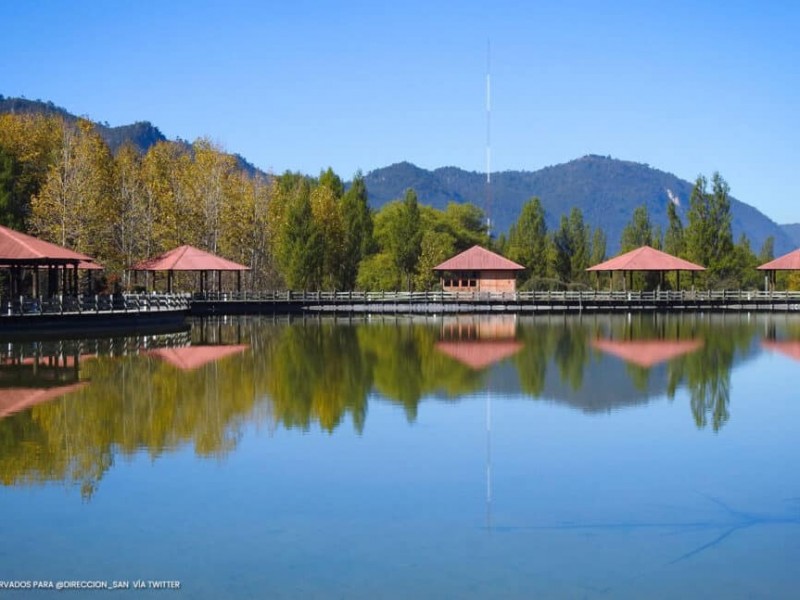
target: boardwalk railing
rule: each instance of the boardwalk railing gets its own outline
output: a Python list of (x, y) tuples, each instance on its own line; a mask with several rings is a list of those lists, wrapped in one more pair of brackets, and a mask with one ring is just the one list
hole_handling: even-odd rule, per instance
[(192, 297), (192, 309), (201, 312), (209, 308), (216, 312), (224, 312), (227, 306), (245, 310), (249, 306), (277, 310), (297, 310), (317, 312), (432, 312), (500, 310), (521, 312), (603, 310), (616, 311), (665, 310), (800, 310), (800, 292), (772, 292), (729, 290), (693, 291), (591, 291), (538, 291), (507, 293), (471, 292), (299, 292), (294, 291), (201, 293)]
[(74, 314), (104, 314), (127, 313), (142, 313), (172, 311), (189, 311), (191, 296), (187, 294), (119, 294), (113, 295), (99, 294), (101, 295), (57, 296), (49, 298), (18, 297), (13, 299), (3, 299), (0, 305), (0, 318), (10, 316), (60, 315)]

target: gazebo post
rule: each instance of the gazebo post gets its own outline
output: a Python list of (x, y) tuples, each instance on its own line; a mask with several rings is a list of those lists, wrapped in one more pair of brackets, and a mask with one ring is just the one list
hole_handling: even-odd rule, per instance
[(218, 269), (217, 274), (218, 292), (221, 293), (222, 291), (222, 274), (221, 276), (222, 271)]
[(241, 270), (237, 270), (237, 292), (240, 293), (241, 293)]
[(676, 278), (677, 284), (676, 282), (677, 290), (680, 291), (680, 270), (676, 270)]

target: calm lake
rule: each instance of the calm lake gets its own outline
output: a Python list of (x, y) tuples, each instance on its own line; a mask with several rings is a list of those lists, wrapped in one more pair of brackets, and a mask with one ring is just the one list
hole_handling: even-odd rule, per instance
[[(411, 318), (292, 320), (261, 317), (193, 321), (189, 332), (119, 338), (1, 343), (0, 357), (0, 581), (126, 581), (132, 588), (115, 592), (119, 597), (273, 598), (796, 598), (800, 587), (800, 394), (800, 316), (691, 315)], [(133, 590), (138, 581), (180, 581), (180, 590)], [(101, 597), (103, 592), (72, 590), (66, 597)]]

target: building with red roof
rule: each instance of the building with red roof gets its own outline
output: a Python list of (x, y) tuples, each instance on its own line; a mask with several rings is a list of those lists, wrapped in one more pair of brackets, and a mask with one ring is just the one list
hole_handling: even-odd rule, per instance
[(597, 265), (587, 268), (588, 272), (607, 272), (611, 274), (615, 272), (622, 272), (624, 277), (625, 273), (630, 274), (635, 271), (641, 271), (660, 272), (663, 280), (663, 272), (676, 271), (678, 275), (678, 287), (680, 287), (680, 271), (687, 271), (691, 272), (704, 271), (705, 267), (674, 256), (648, 246), (643, 246), (613, 258)]
[(445, 261), (432, 269), (439, 274), (443, 291), (498, 292), (516, 292), (516, 274), (525, 267), (477, 245)]
[[(42, 295), (42, 287), (45, 287), (45, 296), (54, 295), (60, 288), (63, 293), (78, 294), (78, 269), (88, 270), (103, 269), (91, 257), (0, 225), (0, 269), (8, 270), (10, 274), (4, 294), (13, 297), (25, 294)], [(40, 272), (46, 272), (46, 286), (40, 285)]]
[(200, 292), (206, 289), (205, 276), (206, 272), (217, 272), (218, 278), (218, 287), (221, 288), (221, 273), (225, 271), (237, 272), (237, 289), (241, 291), (241, 272), (250, 270), (248, 267), (220, 257), (216, 255), (189, 245), (183, 245), (160, 255), (140, 262), (131, 268), (134, 272), (167, 272), (167, 291), (172, 292), (172, 281), (174, 272), (191, 271), (200, 272)]
[(766, 272), (767, 282), (767, 288), (775, 289), (776, 279), (776, 271), (800, 271), (800, 248), (761, 265), (757, 269)]

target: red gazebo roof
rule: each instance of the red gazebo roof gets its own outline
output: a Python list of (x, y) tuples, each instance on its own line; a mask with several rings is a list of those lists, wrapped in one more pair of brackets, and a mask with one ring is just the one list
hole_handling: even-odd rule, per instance
[(632, 363), (644, 368), (649, 368), (657, 364), (668, 361), (679, 356), (696, 351), (703, 346), (703, 340), (619, 340), (597, 339), (592, 342), (593, 347), (606, 353), (611, 354), (627, 362)]
[(189, 245), (183, 245), (151, 259), (144, 260), (131, 268), (136, 271), (243, 271), (250, 268)]
[(800, 249), (796, 249), (796, 250), (777, 258), (756, 268), (759, 270), (800, 270)]
[(445, 261), (433, 268), (434, 271), (513, 271), (524, 270), (525, 267), (477, 245)]
[(52, 261), (63, 263), (71, 263), (77, 261), (94, 262), (91, 257), (19, 232), (4, 226), (0, 226), (0, 264), (27, 262), (34, 263), (45, 263)]
[(704, 271), (704, 267), (647, 246), (636, 249), (589, 268), (586, 271)]
[(525, 346), (521, 342), (507, 341), (439, 342), (435, 345), (436, 349), (467, 366), (475, 370), (481, 370), (489, 366), (512, 356), (521, 350)]

